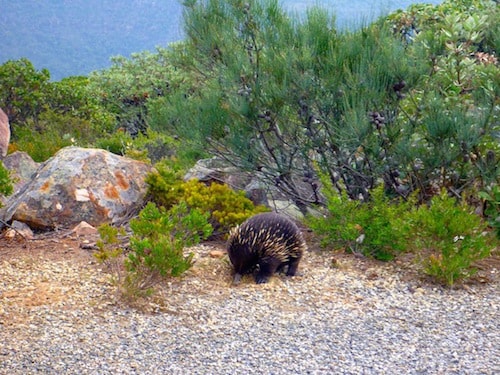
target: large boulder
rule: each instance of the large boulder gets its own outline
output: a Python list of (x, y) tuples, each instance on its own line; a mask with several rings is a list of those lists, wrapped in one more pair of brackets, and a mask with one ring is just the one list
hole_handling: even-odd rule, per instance
[(10, 140), (10, 134), (11, 136), (9, 121), (8, 117), (4, 111), (0, 108), (0, 159), (4, 158), (7, 154), (9, 144)]
[(69, 228), (83, 221), (95, 226), (108, 222), (118, 223), (139, 211), (143, 204), (147, 189), (144, 177), (153, 169), (149, 164), (116, 155), (104, 150), (68, 147), (59, 151), (56, 155), (40, 166), (35, 175), (20, 191), (7, 199), (5, 207), (0, 213), (0, 217), (5, 222), (15, 220), (26, 223), (32, 228), (43, 229)]

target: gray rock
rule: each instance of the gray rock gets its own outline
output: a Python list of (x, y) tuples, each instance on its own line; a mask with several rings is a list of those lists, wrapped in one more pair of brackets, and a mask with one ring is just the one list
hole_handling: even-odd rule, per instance
[(82, 221), (76, 226), (75, 226), (71, 232), (75, 234), (78, 237), (90, 236), (99, 234), (98, 233), (98, 229), (94, 227), (84, 221)]
[(212, 158), (204, 159), (199, 160), (186, 174), (183, 179), (187, 181), (192, 179), (196, 179), (202, 182), (206, 182), (210, 183), (215, 182), (226, 184), (237, 190), (242, 190), (248, 184), (252, 177), (247, 173), (239, 171), (237, 168), (222, 160), (216, 157)]
[(136, 213), (142, 207), (147, 188), (144, 178), (153, 168), (148, 164), (116, 155), (104, 150), (68, 147), (61, 150), (38, 169), (33, 179), (25, 185), (23, 189), (8, 198), (5, 204), (5, 208), (0, 211), (0, 217), (4, 221), (17, 220), (28, 224), (31, 228), (42, 229), (70, 228), (84, 220), (94, 227), (106, 222), (117, 223)]
[(26, 239), (30, 240), (34, 238), (34, 234), (30, 227), (26, 224), (18, 221), (13, 221), (11, 225), (9, 230), (5, 233), (6, 238), (13, 238), (19, 235)]
[(31, 180), (41, 164), (36, 162), (25, 152), (16, 151), (14, 153), (7, 155), (3, 161), (5, 168), (10, 171), (14, 184), (14, 189), (13, 194), (17, 193)]

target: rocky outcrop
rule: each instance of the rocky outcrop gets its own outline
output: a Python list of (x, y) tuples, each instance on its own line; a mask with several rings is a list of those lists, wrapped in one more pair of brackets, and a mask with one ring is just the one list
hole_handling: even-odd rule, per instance
[(83, 221), (95, 226), (106, 222), (117, 223), (138, 212), (143, 204), (147, 189), (144, 177), (153, 169), (149, 164), (116, 155), (104, 150), (68, 147), (61, 150), (53, 157), (39, 167), (34, 176), (20, 191), (9, 197), (0, 213), (0, 217), (4, 221), (16, 220), (27, 224), (32, 228), (44, 229), (69, 228)]
[(11, 136), (9, 121), (8, 117), (4, 111), (0, 108), (0, 159), (4, 158), (7, 154), (9, 144), (10, 140), (10, 134)]

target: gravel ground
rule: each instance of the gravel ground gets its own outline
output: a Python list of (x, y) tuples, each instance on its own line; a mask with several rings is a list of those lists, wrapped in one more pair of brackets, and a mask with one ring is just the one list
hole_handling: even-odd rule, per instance
[(86, 255), (73, 256), (84, 251), (69, 246), (62, 259), (27, 256), (7, 257), (0, 261), (0, 374), (359, 374), (500, 374), (499, 292), (497, 278), (490, 284), (474, 284), (458, 289), (445, 289), (408, 276), (394, 265), (382, 264), (349, 256), (337, 258), (338, 267), (332, 268), (332, 259), (313, 252), (307, 253), (297, 277), (274, 276), (268, 285), (256, 285), (248, 277), (238, 286), (232, 286), (229, 266), (225, 257), (210, 257), (214, 248), (209, 246), (196, 247), (196, 264), (182, 280), (166, 283), (153, 301), (138, 310), (120, 304), (114, 300), (114, 289), (107, 274)]

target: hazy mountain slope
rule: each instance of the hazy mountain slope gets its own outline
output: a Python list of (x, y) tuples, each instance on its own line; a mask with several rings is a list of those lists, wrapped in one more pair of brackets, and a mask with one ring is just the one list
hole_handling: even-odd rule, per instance
[(0, 52), (0, 62), (27, 56), (38, 68), (48, 67), (54, 80), (70, 74), (83, 74), (109, 65), (109, 57), (115, 55), (125, 55), (144, 50), (154, 50), (157, 45), (163, 45), (182, 38), (182, 28), (180, 24), (182, 7), (177, 0), (164, 1), (144, 0), (123, 1), (109, 0), (38, 0), (8, 1), (0, 0), (0, 38), (2, 45)]
[[(116, 55), (128, 56), (132, 53), (147, 50), (154, 50), (156, 46), (165, 46), (170, 42), (182, 39), (182, 0), (24, 0), (20, 1), (0, 0), (0, 64), (10, 59), (25, 57), (32, 61), (37, 69), (48, 68), (54, 81), (70, 75), (85, 75), (94, 70), (105, 68), (110, 65), (110, 57)], [(319, 5), (336, 13), (340, 25), (352, 25), (394, 9), (403, 8), (418, 1), (402, 0), (281, 0), (282, 5), (290, 11), (301, 13), (311, 6)], [(425, 2), (437, 4), (442, 0), (425, 0)]]

